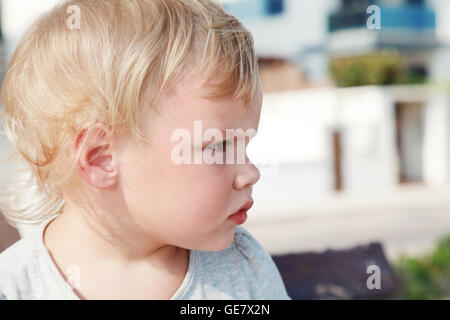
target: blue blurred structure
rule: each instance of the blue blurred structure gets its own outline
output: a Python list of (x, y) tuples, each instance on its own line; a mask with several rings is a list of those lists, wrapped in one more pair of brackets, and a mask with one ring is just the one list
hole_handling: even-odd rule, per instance
[[(443, 1), (407, 0), (319, 0), (315, 1), (299, 0), (231, 0), (223, 2), (224, 8), (244, 22), (254, 36), (257, 52), (260, 57), (274, 57), (290, 60), (298, 64), (310, 83), (317, 84), (329, 83), (328, 60), (337, 57), (362, 55), (388, 48), (397, 50), (407, 61), (408, 69), (420, 74), (420, 78), (432, 78), (432, 75), (444, 68), (436, 68), (435, 54), (441, 45), (437, 38), (437, 31), (443, 28), (437, 24), (439, 14), (441, 22), (446, 19), (442, 12), (446, 10)], [(369, 8), (372, 4), (378, 6), (380, 15), (380, 29), (372, 29), (368, 27), (369, 20), (373, 15)]]
[(223, 5), (226, 10), (236, 16), (246, 19), (254, 17), (269, 16), (278, 15), (284, 11), (284, 0), (236, 0), (238, 1), (226, 2)]
[(355, 28), (366, 27), (366, 22), (370, 14), (365, 10), (371, 5), (376, 5), (380, 8), (381, 16), (381, 29), (405, 28), (417, 30), (434, 29), (436, 25), (436, 18), (434, 10), (428, 7), (424, 1), (420, 1), (414, 0), (406, 1), (401, 4), (389, 4), (389, 1), (377, 0), (343, 0), (338, 11), (329, 15), (329, 31), (332, 32), (350, 28)]
[(401, 28), (422, 29), (435, 28), (435, 11), (423, 5), (415, 5), (407, 4), (409, 5), (397, 6), (398, 7), (390, 6), (380, 6), (383, 19), (381, 20), (381, 24), (382, 28)]

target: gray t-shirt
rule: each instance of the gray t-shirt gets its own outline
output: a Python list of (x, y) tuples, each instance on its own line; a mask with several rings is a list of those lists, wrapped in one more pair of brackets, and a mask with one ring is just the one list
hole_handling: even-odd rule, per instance
[[(260, 299), (287, 300), (291, 299), (288, 295), (279, 272), (271, 257), (251, 235), (248, 231), (238, 225), (235, 230), (234, 242), (227, 248), (218, 252), (213, 252), (197, 250), (190, 250), (189, 267), (186, 275), (181, 285), (171, 298), (185, 300), (193, 299), (197, 300)], [(43, 232), (46, 226), (54, 217), (52, 217), (41, 224), (36, 231), (16, 242), (0, 254), (0, 299), (7, 299), (16, 300), (21, 299), (32, 300), (36, 299), (49, 300), (79, 300), (79, 298), (64, 279), (51, 257), (43, 241)]]

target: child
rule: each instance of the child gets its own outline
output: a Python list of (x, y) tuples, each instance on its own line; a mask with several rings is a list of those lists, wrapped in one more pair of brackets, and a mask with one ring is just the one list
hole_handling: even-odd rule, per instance
[[(238, 225), (246, 220), (246, 212), (252, 205), (252, 188), (259, 178), (259, 172), (244, 154), (245, 163), (210, 162), (240, 151), (235, 136), (220, 137), (220, 132), (257, 129), (262, 105), (262, 95), (252, 37), (239, 21), (210, 0), (72, 0), (58, 6), (33, 24), (14, 53), (2, 89), (4, 131), (31, 179), (21, 180), (11, 187), (11, 199), (26, 192), (29, 199), (27, 203), (4, 202), (2, 210), (11, 225), (37, 224), (36, 230), (0, 253), (0, 298), (5, 299), (289, 299), (280, 275), (271, 257), (247, 231)], [(193, 138), (184, 141), (183, 155), (204, 161), (178, 161), (179, 131)], [(199, 136), (194, 132), (200, 122), (203, 130), (213, 130), (214, 134)]]

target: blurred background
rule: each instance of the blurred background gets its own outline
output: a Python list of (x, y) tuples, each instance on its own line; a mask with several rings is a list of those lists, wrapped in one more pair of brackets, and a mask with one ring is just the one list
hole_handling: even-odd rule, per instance
[[(253, 34), (264, 91), (264, 102), (258, 134), (249, 146), (249, 157), (261, 170), (261, 179), (254, 187), (254, 203), (245, 226), (274, 258), (292, 298), (324, 298), (395, 297), (413, 299), (450, 297), (450, 0), (221, 0), (225, 10), (237, 16)], [(1, 76), (6, 72), (9, 59), (24, 31), (38, 15), (60, 1), (54, 0), (1, 0)], [(15, 230), (0, 222), (0, 251), (27, 233), (26, 229)], [(363, 280), (371, 274), (365, 269), (370, 264), (381, 265), (381, 289), (370, 290)], [(8, 167), (1, 167), (1, 184), (8, 185)]]

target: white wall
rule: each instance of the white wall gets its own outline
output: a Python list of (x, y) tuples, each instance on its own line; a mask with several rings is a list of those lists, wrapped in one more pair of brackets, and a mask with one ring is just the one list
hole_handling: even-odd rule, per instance
[(327, 33), (327, 19), (329, 12), (337, 6), (340, 1), (334, 0), (317, 0), (313, 1), (285, 0), (285, 10), (283, 14), (272, 17), (267, 17), (244, 19), (244, 23), (255, 38), (255, 46), (257, 53), (261, 55), (290, 56), (297, 53), (304, 47), (322, 45), (326, 41)]
[(392, 188), (397, 184), (397, 165), (393, 111), (393, 103), (391, 95), (381, 87), (370, 86), (354, 88), (339, 89), (338, 94), (340, 112), (338, 121), (344, 132), (343, 137), (343, 189), (350, 192), (366, 192), (376, 190), (380, 191)]
[[(443, 90), (417, 86), (400, 86), (388, 87), (367, 86), (341, 89), (327, 88), (266, 94), (258, 134), (250, 144), (248, 152), (250, 159), (255, 162), (274, 163), (278, 166), (276, 171), (269, 174), (263, 174), (259, 183), (254, 187), (255, 207), (259, 220), (277, 216), (279, 211), (287, 215), (298, 215), (303, 204), (321, 201), (333, 192), (333, 160), (331, 134), (333, 128), (339, 128), (342, 132), (343, 187), (345, 192), (350, 194), (390, 192), (398, 187), (399, 162), (396, 143), (395, 102), (424, 102), (424, 129), (422, 157), (424, 183), (431, 185), (448, 184), (450, 180), (450, 142), (449, 131), (450, 115), (448, 94)], [(413, 166), (417, 159), (407, 158)], [(416, 140), (409, 140), (408, 144), (414, 144)]]
[(450, 44), (450, 2), (447, 0), (428, 0), (428, 4), (435, 9), (436, 19), (436, 36), (438, 41), (444, 44)]
[(254, 186), (253, 195), (255, 201), (254, 210), (259, 213), (253, 218), (262, 220), (279, 218), (281, 214), (289, 216), (300, 214), (299, 209), (306, 203), (319, 200), (333, 191), (333, 176), (329, 133), (328, 128), (333, 125), (335, 105), (335, 89), (317, 89), (279, 93), (265, 94), (258, 133), (248, 147), (248, 157), (261, 169), (260, 163), (268, 164), (262, 168), (271, 168), (276, 170), (261, 170), (261, 180)]
[(257, 135), (249, 146), (249, 156), (250, 160), (278, 161), (278, 171), (262, 176), (258, 184), (254, 186), (255, 212), (258, 211), (258, 219), (266, 219), (277, 217), (281, 211), (286, 215), (301, 215), (299, 208), (306, 204), (321, 201), (334, 192), (333, 154), (331, 133), (334, 127), (342, 130), (343, 183), (345, 191), (350, 193), (387, 192), (397, 186), (397, 165), (395, 138), (395, 129), (392, 93), (381, 87), (360, 87), (345, 89), (324, 88), (280, 93), (265, 94), (260, 126)]
[(450, 181), (450, 109), (450, 103), (449, 94), (444, 91), (436, 91), (431, 96), (430, 100), (426, 105), (425, 112), (423, 166), (423, 177), (425, 182), (430, 185), (438, 186), (447, 185)]

